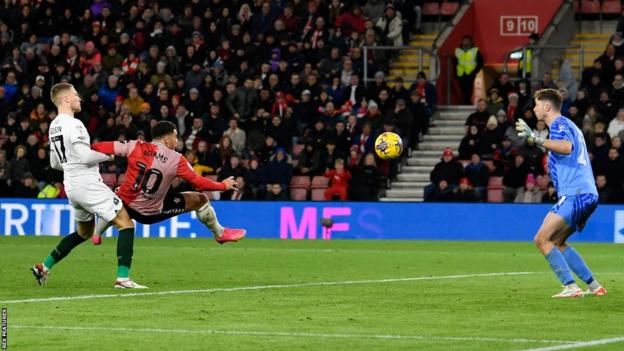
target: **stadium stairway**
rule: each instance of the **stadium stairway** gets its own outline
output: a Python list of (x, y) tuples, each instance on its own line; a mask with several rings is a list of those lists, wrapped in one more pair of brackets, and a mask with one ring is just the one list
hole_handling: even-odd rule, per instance
[[(413, 49), (405, 49), (397, 60), (393, 61), (391, 65), (389, 77), (387, 79), (388, 82), (393, 82), (396, 77), (402, 77), (406, 82), (415, 81), (419, 70), (419, 50)], [(417, 34), (412, 36), (412, 39), (409, 44), (411, 46), (421, 46), (431, 48), (437, 36), (437, 33), (428, 33), (424, 34)], [(424, 51), (422, 61), (422, 69), (427, 75), (430, 70), (431, 60), (431, 56)]]
[(428, 135), (424, 135), (424, 139), (417, 150), (413, 150), (405, 165), (402, 166), (396, 180), (391, 183), (391, 188), (386, 191), (386, 196), (379, 200), (384, 201), (423, 201), (424, 187), (428, 185), (430, 174), (436, 163), (440, 162), (444, 148), (449, 147), (456, 151), (465, 133), (464, 126), (467, 116), (475, 110), (474, 106), (467, 105), (463, 106), (439, 106), (433, 120), (436, 127), (431, 127)]
[[(582, 64), (584, 68), (592, 66), (595, 59), (602, 55), (607, 45), (612, 34), (615, 30), (618, 21), (603, 21), (602, 33), (596, 22), (582, 22), (581, 27), (577, 27), (577, 32), (570, 44), (575, 45), (582, 45), (585, 50)], [(579, 71), (579, 66), (581, 59), (580, 54), (578, 49), (566, 49), (565, 54), (566, 57), (570, 62), (573, 71), (577, 76)]]

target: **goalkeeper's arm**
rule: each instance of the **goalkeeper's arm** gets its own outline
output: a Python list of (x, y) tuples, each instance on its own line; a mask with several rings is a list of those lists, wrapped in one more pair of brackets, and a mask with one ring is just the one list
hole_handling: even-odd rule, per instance
[(571, 142), (566, 140), (559, 140), (543, 139), (543, 143), (540, 145), (545, 148), (556, 153), (561, 154), (567, 155), (571, 153), (573, 148)]

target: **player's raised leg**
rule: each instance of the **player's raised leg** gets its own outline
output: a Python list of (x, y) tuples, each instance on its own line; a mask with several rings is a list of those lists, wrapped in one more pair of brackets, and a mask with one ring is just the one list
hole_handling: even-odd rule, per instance
[(197, 217), (213, 234), (215, 236), (215, 240), (221, 244), (228, 242), (234, 242), (243, 238), (246, 234), (246, 230), (242, 229), (233, 229), (223, 227), (219, 222), (215, 210), (211, 205), (207, 195), (199, 192), (184, 192), (182, 193), (185, 203), (185, 212), (196, 211)]
[(566, 259), (562, 253), (552, 240), (563, 236), (559, 233), (566, 231), (567, 224), (560, 216), (550, 211), (545, 218), (542, 225), (534, 239), (534, 243), (544, 256), (549, 263), (551, 268), (559, 280), (564, 286), (564, 290), (560, 293), (552, 296), (556, 298), (577, 297), (583, 297), (583, 292), (576, 283), (573, 277)]

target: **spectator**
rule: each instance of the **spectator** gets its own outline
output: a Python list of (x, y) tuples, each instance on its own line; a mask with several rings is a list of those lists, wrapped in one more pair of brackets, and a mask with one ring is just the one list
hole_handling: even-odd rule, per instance
[(265, 167), (260, 165), (259, 159), (256, 157), (252, 157), (249, 162), (249, 168), (245, 171), (244, 176), (245, 182), (249, 188), (251, 195), (252, 199), (264, 199), (266, 196), (266, 184)]
[(460, 202), (465, 203), (476, 202), (477, 199), (474, 188), (471, 186), (470, 182), (467, 177), (462, 177), (459, 182), (459, 186), (452, 190), (451, 199), (454, 202)]
[(479, 131), (476, 125), (470, 125), (468, 133), (462, 140), (459, 147), (459, 160), (466, 160), (470, 159), (472, 154), (476, 153), (480, 153), (482, 149), (481, 139), (480, 138)]
[(241, 155), (245, 148), (246, 142), (246, 135), (245, 131), (239, 128), (237, 119), (232, 118), (229, 122), (229, 127), (222, 135), (227, 136), (232, 140), (232, 145), (234, 152)]
[(432, 201), (447, 199), (447, 197), (458, 184), (460, 179), (463, 175), (463, 169), (461, 163), (455, 159), (451, 148), (445, 148), (442, 157), (442, 161), (436, 164), (430, 176), (431, 184), (424, 188), (424, 195), (425, 201)]
[(473, 41), (471, 36), (467, 35), (463, 37), (460, 47), (455, 49), (456, 69), (456, 76), (459, 82), (462, 94), (462, 99), (464, 105), (472, 105), (472, 96), (474, 80), (476, 76), (483, 66), (483, 59), (478, 47), (473, 47)]
[(366, 18), (370, 18), (375, 24), (384, 14), (385, 6), (384, 1), (380, 0), (368, 0), (365, 5), (363, 9), (363, 14)]
[(403, 26), (403, 22), (400, 16), (396, 12), (395, 8), (393, 4), (387, 4), (385, 7), (385, 15), (379, 18), (376, 23), (376, 27), (380, 28), (385, 38), (387, 38), (388, 44), (394, 46), (399, 47), (403, 46), (403, 38), (402, 34)]
[(617, 202), (617, 193), (613, 188), (608, 185), (607, 178), (602, 174), (596, 174), (596, 185), (598, 193), (599, 199), (599, 203), (606, 204)]
[(26, 174), (30, 174), (30, 166), (28, 160), (26, 157), (27, 150), (25, 146), (19, 144), (15, 149), (15, 158), (10, 161), (6, 171), (7, 175), (7, 182), (8, 186), (14, 186), (20, 183), (20, 181), (24, 178)]
[(527, 176), (525, 183), (525, 186), (519, 189), (516, 196), (514, 200), (515, 203), (541, 203), (542, 199), (542, 195), (539, 190), (536, 186), (535, 178), (533, 174), (529, 173)]
[(271, 201), (286, 201), (288, 198), (285, 192), (279, 183), (275, 183), (277, 184), (268, 184), (267, 188), (268, 194), (267, 192), (266, 200)]
[(465, 123), (466, 131), (468, 131), (468, 125), (475, 125), (478, 127), (479, 131), (483, 130), (491, 114), (487, 110), (487, 104), (485, 99), (479, 99), (477, 103), (477, 107), (476, 111), (470, 114), (467, 119)]
[(325, 200), (329, 201), (332, 200), (333, 196), (338, 195), (341, 200), (346, 202), (347, 198), (349, 184), (349, 180), (351, 179), (351, 173), (345, 169), (344, 160), (342, 159), (336, 159), (334, 165), (335, 169), (327, 170), (323, 176), (330, 179), (330, 186), (324, 191)]
[(549, 203), (553, 204), (558, 202), (558, 195), (555, 188), (553, 183), (549, 182), (547, 187), (547, 191), (542, 195), (542, 203)]
[(474, 188), (474, 194), (477, 201), (485, 201), (486, 190), (489, 180), (489, 171), (486, 165), (482, 163), (479, 154), (475, 153), (471, 155), (471, 162), (464, 168), (464, 173), (469, 182)]
[(500, 92), (498, 89), (494, 88), (490, 90), (488, 98), (486, 105), (487, 105), (486, 110), (488, 114), (492, 115), (496, 113), (496, 112), (504, 107), (504, 101), (502, 96), (501, 98)]
[(498, 148), (501, 142), (502, 142), (503, 132), (499, 129), (498, 120), (493, 114), (488, 120), (485, 130), (481, 133), (480, 138), (480, 153), (483, 157), (488, 159), (492, 157), (494, 153)]
[(288, 161), (288, 155), (285, 149), (277, 146), (274, 153), (271, 157), (265, 169), (265, 175), (267, 184), (279, 184), (283, 190), (287, 190), (288, 186), (290, 183), (293, 173), (293, 167)]
[(23, 178), (15, 182), (15, 187), (13, 192), (13, 196), (20, 198), (37, 198), (39, 191), (37, 187), (37, 183), (35, 179), (30, 172), (28, 172), (23, 175)]
[[(227, 105), (230, 112), (236, 119), (242, 119), (244, 120), (250, 118), (254, 113), (254, 109), (258, 101), (258, 97), (256, 91), (253, 86), (253, 79), (247, 78), (242, 86), (236, 89), (235, 93), (229, 96), (227, 100)], [(269, 3), (265, 3), (263, 6), (263, 12), (265, 7)]]
[(227, 200), (243, 201), (250, 200), (254, 200), (253, 194), (250, 188), (246, 183), (244, 177), (238, 177), (234, 179), (238, 185), (238, 191), (234, 191), (229, 198), (221, 198)]
[(381, 176), (376, 164), (374, 154), (370, 153), (365, 155), (361, 162), (357, 166), (352, 169), (352, 177), (349, 188), (350, 192), (349, 198), (352, 200), (361, 201), (377, 201), (378, 197), (378, 189)]
[(302, 153), (301, 153), (299, 162), (297, 166), (296, 173), (299, 175), (315, 176), (321, 174), (322, 170), (321, 168), (320, 153), (315, 147), (315, 145), (311, 143), (307, 143)]
[(609, 126), (607, 131), (610, 137), (613, 138), (617, 136), (621, 137), (619, 138), (624, 138), (624, 108), (621, 108), (618, 112), (616, 118), (615, 118), (609, 122)]
[(515, 199), (518, 193), (522, 188), (525, 184), (527, 177), (529, 173), (529, 168), (527, 164), (523, 155), (519, 154), (514, 157), (514, 162), (506, 173), (503, 179), (503, 184), (505, 187), (503, 190), (503, 195), (506, 202), (512, 202), (513, 199)]
[(37, 198), (42, 199), (40, 198), (50, 199), (61, 198), (65, 198), (66, 196), (64, 192), (64, 188), (62, 183), (60, 182), (56, 182), (49, 184), (45, 185), (39, 193), (38, 192)]
[(429, 196), (429, 200), (424, 201), (441, 202), (448, 202), (452, 201), (453, 196), (453, 192), (449, 186), (448, 182), (445, 180), (441, 180), (437, 185), (435, 189), (434, 188)]

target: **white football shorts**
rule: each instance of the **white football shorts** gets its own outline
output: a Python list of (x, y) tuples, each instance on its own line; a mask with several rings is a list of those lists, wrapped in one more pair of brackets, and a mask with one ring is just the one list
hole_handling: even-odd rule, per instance
[(95, 214), (106, 222), (112, 221), (123, 206), (121, 199), (100, 180), (89, 184), (83, 187), (77, 188), (66, 193), (71, 205), (75, 208), (75, 219), (79, 222), (87, 222), (93, 219)]

